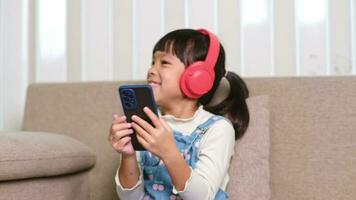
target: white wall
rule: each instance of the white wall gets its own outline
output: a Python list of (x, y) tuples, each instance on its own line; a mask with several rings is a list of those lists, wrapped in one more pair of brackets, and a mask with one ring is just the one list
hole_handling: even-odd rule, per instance
[(25, 91), (28, 84), (28, 74), (27, 35), (27, 5), (26, 1), (20, 0), (1, 0), (0, 3), (0, 56), (0, 130), (19, 129), (22, 120), (25, 96), (26, 92)]
[(244, 77), (251, 76), (293, 76), (348, 75), (356, 75), (356, 0), (193, 0), (52, 0), (0, 0), (0, 130), (20, 130), (24, 106), (25, 90), (29, 83), (38, 82), (52, 82), (143, 79), (151, 61), (151, 53), (154, 43), (167, 32), (179, 28), (193, 28), (204, 27), (216, 32), (225, 48), (227, 55), (227, 68), (238, 73)]

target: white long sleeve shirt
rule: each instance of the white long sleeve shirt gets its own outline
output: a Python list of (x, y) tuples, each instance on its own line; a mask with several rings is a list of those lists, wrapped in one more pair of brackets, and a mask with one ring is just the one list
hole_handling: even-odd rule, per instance
[[(194, 170), (192, 169), (190, 178), (186, 182), (185, 187), (183, 191), (177, 191), (173, 189), (174, 192), (180, 195), (183, 199), (188, 200), (205, 199), (209, 200), (214, 198), (219, 188), (225, 191), (228, 181), (229, 181), (228, 170), (231, 158), (234, 152), (235, 134), (233, 127), (227, 120), (219, 120), (212, 125), (203, 136), (198, 147), (198, 161)], [(201, 105), (192, 118), (182, 119), (175, 118), (174, 116), (168, 115), (161, 116), (161, 118), (165, 120), (172, 129), (186, 134), (190, 134), (201, 124), (208, 120), (213, 114), (204, 110)], [(142, 174), (142, 170), (140, 168), (140, 176), (136, 185), (131, 188), (123, 188), (120, 183), (118, 172), (115, 177), (115, 181), (117, 185), (116, 189), (120, 199), (143, 199), (144, 195), (144, 187)], [(138, 162), (140, 162), (140, 154), (136, 152)]]

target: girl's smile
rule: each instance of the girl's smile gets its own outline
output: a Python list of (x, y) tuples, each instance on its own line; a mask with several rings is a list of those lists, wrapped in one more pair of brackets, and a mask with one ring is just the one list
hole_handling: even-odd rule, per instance
[(185, 69), (184, 63), (180, 61), (180, 59), (173, 54), (161, 51), (156, 51), (153, 56), (153, 59), (151, 67), (148, 71), (147, 78), (148, 83), (151, 85), (154, 93), (157, 104), (161, 106), (164, 106), (173, 102), (171, 101), (176, 101), (183, 98), (183, 95), (180, 89), (180, 78), (183, 73)]
[(195, 112), (198, 107), (197, 105), (197, 101), (189, 99), (183, 94), (180, 88), (180, 81), (181, 77), (185, 70), (185, 65), (178, 57), (173, 54), (162, 51), (156, 51), (153, 56), (153, 60), (151, 68), (148, 71), (147, 77), (147, 81), (152, 87), (156, 103), (160, 108), (162, 114), (169, 114), (173, 115), (177, 117), (183, 117), (187, 118), (192, 116)]
[(161, 84), (162, 83), (158, 82), (152, 80), (148, 80), (148, 82), (151, 86), (153, 88), (159, 87)]

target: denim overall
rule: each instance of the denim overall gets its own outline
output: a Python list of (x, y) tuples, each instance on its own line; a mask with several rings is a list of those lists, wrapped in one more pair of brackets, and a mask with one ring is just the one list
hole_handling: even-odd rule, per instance
[[(143, 170), (143, 174), (144, 182), (145, 193), (144, 200), (148, 200), (152, 199), (159, 200), (181, 200), (182, 198), (172, 192), (173, 188), (172, 182), (168, 172), (162, 161), (159, 158), (147, 151), (142, 151), (140, 155), (141, 157), (141, 166)], [(198, 160), (198, 150), (199, 142), (204, 134), (209, 128), (215, 122), (224, 118), (220, 116), (213, 116), (206, 121), (195, 129), (192, 134), (188, 135), (184, 135), (180, 132), (174, 131), (175, 141), (176, 139), (176, 144), (188, 165), (194, 169)], [(222, 200), (229, 199), (227, 195), (223, 190), (219, 189), (215, 197), (215, 200)]]

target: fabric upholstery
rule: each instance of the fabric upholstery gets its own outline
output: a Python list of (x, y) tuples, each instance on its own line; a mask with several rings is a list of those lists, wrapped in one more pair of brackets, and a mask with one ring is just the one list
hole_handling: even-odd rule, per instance
[(270, 98), (270, 141), (271, 199), (276, 200), (312, 199), (317, 200), (333, 200), (337, 199), (354, 200), (356, 195), (355, 185), (356, 181), (356, 76), (349, 77), (324, 77), (272, 78), (252, 78), (246, 80), (252, 96), (268, 94)]
[(257, 200), (269, 200), (271, 195), (269, 183), (270, 181), (269, 156), (269, 149), (270, 145), (269, 136), (269, 104), (268, 95), (262, 95), (260, 96), (255, 96), (248, 98), (247, 102), (250, 115), (250, 122), (247, 130), (242, 138), (236, 142), (235, 149), (235, 154), (231, 162), (231, 165), (229, 170), (230, 180), (228, 187), (228, 191), (230, 199)]
[(44, 177), (68, 174), (83, 171), (95, 165), (95, 156), (87, 146), (72, 138), (62, 135), (39, 132), (0, 132), (0, 181), (11, 180), (40, 177)]
[(0, 200), (86, 200), (91, 199), (90, 194), (91, 189), (88, 175), (89, 171), (83, 171), (77, 173), (60, 176), (43, 177), (41, 178), (25, 179), (14, 181), (10, 181), (0, 182)]

